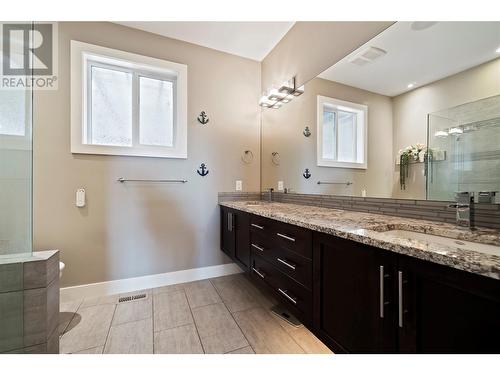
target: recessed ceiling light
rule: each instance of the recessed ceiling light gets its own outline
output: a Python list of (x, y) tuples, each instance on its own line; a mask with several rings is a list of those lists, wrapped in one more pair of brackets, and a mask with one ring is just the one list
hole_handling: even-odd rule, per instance
[(415, 84), (413, 83), (411, 83), (406, 86), (409, 88), (413, 88)]
[(452, 127), (454, 128), (450, 128), (448, 132), (450, 134), (461, 134), (463, 133), (463, 129), (458, 127)]
[(436, 131), (434, 135), (436, 137), (443, 138), (448, 136), (448, 132), (446, 131), (439, 130), (441, 131)]
[(498, 48), (497, 48), (495, 52), (498, 53), (500, 53), (500, 47)]

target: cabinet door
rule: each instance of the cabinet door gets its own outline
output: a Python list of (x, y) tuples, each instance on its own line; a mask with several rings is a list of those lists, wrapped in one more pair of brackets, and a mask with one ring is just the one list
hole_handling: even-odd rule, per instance
[(500, 353), (500, 285), (500, 281), (404, 256), (400, 256), (398, 270), (398, 293), (401, 298), (398, 311), (399, 339), (400, 351), (412, 353)]
[(244, 212), (236, 212), (235, 217), (235, 230), (236, 234), (235, 253), (235, 258), (248, 271), (250, 264), (250, 215)]
[(234, 260), (235, 253), (235, 243), (236, 239), (235, 228), (235, 216), (234, 211), (227, 208), (221, 207), (221, 244), (221, 250)]
[[(314, 308), (313, 315), (315, 332), (335, 351), (343, 351), (355, 353), (369, 353), (395, 350), (395, 339), (396, 331), (390, 306), (394, 303), (390, 278), (394, 277), (394, 268), (395, 258), (389, 253), (354, 242), (322, 234), (314, 233), (313, 247), (314, 287)], [(390, 335), (384, 337), (385, 326)]]

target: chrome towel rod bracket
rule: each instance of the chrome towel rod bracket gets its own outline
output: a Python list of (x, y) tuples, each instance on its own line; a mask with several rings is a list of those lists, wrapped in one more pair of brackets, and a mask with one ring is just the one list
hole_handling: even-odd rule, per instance
[(128, 182), (152, 182), (171, 183), (185, 183), (189, 182), (187, 180), (179, 179), (126, 179), (122, 177), (118, 178), (117, 181), (121, 183)]

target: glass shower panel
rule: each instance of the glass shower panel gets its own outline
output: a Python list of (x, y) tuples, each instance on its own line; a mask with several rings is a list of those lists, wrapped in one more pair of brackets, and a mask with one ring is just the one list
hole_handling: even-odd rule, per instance
[[(461, 105), (428, 115), (428, 132), (429, 158), (427, 168), (427, 199), (434, 200), (454, 200), (454, 191), (467, 191), (474, 192), (477, 200), (478, 192), (496, 192), (500, 191), (500, 95)], [(494, 202), (500, 202), (500, 198), (498, 192), (494, 198)]]
[[(24, 326), (23, 317), (24, 305), (23, 265), (22, 261), (31, 255), (32, 251), (32, 90), (28, 88), (10, 88), (0, 88), (0, 352), (22, 352)], [(10, 45), (19, 45), (21, 37), (26, 34), (17, 33), (2, 35), (4, 44), (7, 40)], [(1, 60), (3, 64), (16, 59), (20, 61), (25, 57), (22, 53), (17, 54), (15, 50), (10, 50), (9, 56), (4, 56), (2, 47)], [(3, 23), (0, 27), (3, 32)]]
[(16, 254), (31, 253), (32, 245), (31, 210), (32, 172), (31, 110), (31, 104), (32, 94), (30, 89), (17, 90), (0, 90), (0, 256)]

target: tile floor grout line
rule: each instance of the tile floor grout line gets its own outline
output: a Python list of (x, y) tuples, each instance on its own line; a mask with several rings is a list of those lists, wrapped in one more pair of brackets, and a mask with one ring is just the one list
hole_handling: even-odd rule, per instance
[(152, 353), (155, 354), (155, 340), (154, 319), (154, 300), (153, 289), (150, 290), (151, 306), (151, 311), (152, 317), (151, 315), (152, 323), (152, 339), (153, 343), (152, 347), (153, 349)]
[(174, 329), (185, 327), (190, 325), (194, 325), (194, 323), (187, 323), (176, 326), (167, 328), (152, 332), (154, 333), (158, 333)]
[(109, 334), (111, 330), (113, 320), (116, 312), (117, 304), (114, 305), (113, 315), (111, 320), (110, 323), (106, 337), (103, 347), (103, 354), (105, 354), (105, 350), (109, 336)]
[[(198, 329), (191, 306), (190, 307), (189, 302), (188, 300), (188, 305), (192, 318), (195, 329), (203, 351), (203, 354), (207, 354), (200, 335)], [(187, 301), (187, 297), (186, 295), (186, 299)], [(185, 290), (184, 293), (185, 295)]]
[[(257, 354), (256, 350), (252, 345), (250, 341), (245, 334), (243, 330), (239, 324), (233, 313), (228, 309), (233, 319), (245, 338), (248, 343), (249, 346), (251, 347), (255, 354)], [(241, 349), (240, 347), (239, 349)]]
[[(254, 352), (256, 354), (255, 350), (251, 344), (248, 338), (243, 331), (241, 327), (238, 323), (233, 313), (229, 308), (217, 289), (216, 285), (213, 283), (212, 279), (209, 279), (214, 288), (221, 299), (223, 304), (226, 308), (233, 320), (235, 322), (246, 341), (247, 341), (248, 345), (246, 345), (240, 348), (224, 353), (225, 354), (227, 354), (233, 351), (241, 349), (247, 346), (250, 346)], [(261, 303), (257, 302), (258, 306), (259, 305)]]
[[(96, 346), (80, 350), (76, 352), (70, 353), (68, 354), (77, 354), (82, 351), (94, 349), (99, 347), (102, 345), (98, 345)], [(103, 349), (101, 350), (104, 350), (104, 346), (102, 346)], [(99, 354), (103, 354), (102, 352)]]
[(220, 304), (224, 304), (223, 300), (218, 302), (210, 303), (206, 305), (199, 306), (192, 308), (190, 307), (192, 306), (188, 306), (193, 310), (197, 310), (201, 308), (205, 308), (206, 307), (215, 305)]
[[(78, 306), (73, 313), (73, 314), (67, 325), (65, 327), (63, 331), (60, 335), (59, 338), (60, 338), (66, 333), (68, 328), (70, 325), (72, 321), (75, 317), (81, 306), (83, 302), (83, 298), (78, 305)], [(59, 307), (59, 309), (59, 315), (61, 312)]]

